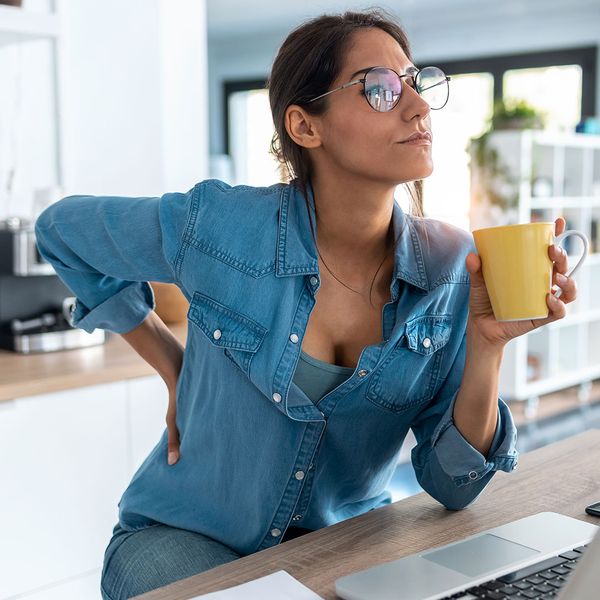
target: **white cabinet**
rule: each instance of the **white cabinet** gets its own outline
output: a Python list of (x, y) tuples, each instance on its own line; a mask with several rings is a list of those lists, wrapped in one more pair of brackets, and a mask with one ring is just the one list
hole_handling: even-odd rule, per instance
[[(494, 170), (483, 173), (477, 162), (472, 148), (470, 230), (491, 226), (539, 221), (553, 221), (560, 215), (567, 219), (567, 228), (583, 231), (590, 241), (589, 255), (575, 277), (578, 287), (578, 299), (573, 303), (567, 304), (567, 317), (512, 340), (506, 347), (500, 376), (500, 395), (507, 400), (528, 400), (528, 414), (533, 416), (540, 395), (575, 385), (579, 386), (580, 400), (588, 400), (592, 380), (600, 377), (600, 243), (598, 229), (600, 222), (600, 136), (587, 134), (553, 134), (545, 131), (522, 130), (518, 131), (495, 131), (487, 137), (489, 151), (486, 168)], [(578, 237), (568, 237), (563, 244), (568, 252), (570, 269), (574, 266), (584, 249)]]
[(100, 573), (104, 552), (118, 517), (118, 501), (134, 472), (159, 439), (164, 428), (168, 396), (166, 387), (159, 375), (24, 398), (0, 404), (0, 600), (22, 594), (29, 600), (99, 600)]
[(101, 600), (100, 586), (101, 574), (101, 569), (96, 569), (93, 572), (59, 584), (47, 587), (32, 594), (28, 594), (24, 596), (19, 596), (19, 600)]
[(90, 387), (25, 398), (0, 404), (0, 598), (28, 592), (97, 569), (102, 563), (103, 553), (117, 518), (117, 503), (130, 475), (130, 458), (128, 446), (127, 387), (120, 383)]
[(165, 420), (168, 403), (168, 391), (162, 379), (158, 375), (149, 377), (138, 378), (127, 381), (129, 399), (130, 421), (131, 465), (132, 472), (137, 469), (159, 440), (166, 426)]

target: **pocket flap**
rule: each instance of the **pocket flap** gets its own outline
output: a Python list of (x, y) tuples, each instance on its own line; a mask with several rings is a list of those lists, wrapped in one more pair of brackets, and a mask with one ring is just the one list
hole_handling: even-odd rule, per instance
[(412, 350), (423, 355), (427, 355), (436, 351), (447, 343), (450, 338), (451, 330), (451, 315), (424, 315), (413, 319), (406, 324), (405, 333), (408, 347)]
[(268, 330), (248, 317), (223, 305), (199, 292), (194, 292), (187, 315), (188, 319), (200, 327), (212, 343), (217, 346), (251, 352), (256, 352)]

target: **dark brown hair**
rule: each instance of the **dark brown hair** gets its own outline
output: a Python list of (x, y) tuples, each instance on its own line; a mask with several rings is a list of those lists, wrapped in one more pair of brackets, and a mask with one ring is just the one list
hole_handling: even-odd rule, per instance
[[(372, 8), (359, 12), (347, 12), (337, 15), (323, 15), (303, 23), (289, 34), (281, 46), (275, 59), (267, 85), (275, 130), (271, 145), (271, 152), (279, 162), (283, 180), (297, 183), (306, 200), (308, 183), (311, 179), (311, 165), (307, 152), (290, 138), (285, 127), (285, 113), (288, 106), (296, 103), (315, 116), (325, 112), (329, 101), (328, 97), (306, 104), (308, 100), (328, 91), (343, 67), (343, 57), (354, 33), (360, 29), (377, 27), (390, 35), (397, 41), (408, 58), (412, 61), (409, 42), (403, 28), (383, 9)], [(410, 199), (410, 215), (423, 217), (422, 190), (422, 179), (404, 184)]]

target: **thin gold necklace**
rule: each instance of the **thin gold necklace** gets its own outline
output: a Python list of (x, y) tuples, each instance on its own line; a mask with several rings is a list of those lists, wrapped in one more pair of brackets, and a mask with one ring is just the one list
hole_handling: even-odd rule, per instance
[[(359, 291), (354, 289), (346, 284), (337, 277), (328, 266), (321, 254), (319, 250), (317, 244), (317, 252), (323, 263), (326, 268), (333, 277), (346, 288), (360, 295), (363, 294)], [(373, 278), (369, 291), (369, 301), (371, 304), (371, 294), (374, 282), (378, 273), (385, 261), (391, 253), (393, 249), (393, 244), (385, 254), (384, 257), (376, 271)], [(386, 237), (386, 241), (389, 245), (389, 241), (390, 237), (389, 234), (392, 229), (391, 222), (387, 232)]]

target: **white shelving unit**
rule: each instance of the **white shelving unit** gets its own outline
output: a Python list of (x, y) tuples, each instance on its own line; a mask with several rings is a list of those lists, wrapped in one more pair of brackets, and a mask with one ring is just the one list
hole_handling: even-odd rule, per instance
[[(43, 146), (45, 155), (46, 167), (41, 170), (54, 173), (50, 180), (43, 180), (40, 188), (61, 190), (64, 183), (64, 173), (63, 158), (64, 154), (62, 112), (60, 105), (60, 57), (62, 41), (60, 15), (58, 7), (60, 0), (56, 0), (48, 3), (48, 11), (27, 9), (28, 3), (24, 2), (25, 7), (20, 7), (0, 5), (0, 47), (17, 46), (45, 40), (48, 44), (48, 52), (50, 72), (48, 78), (49, 92), (43, 101), (49, 104), (47, 111), (51, 118), (47, 121), (48, 133), (53, 142)], [(32, 197), (18, 198), (25, 201), (25, 208), (20, 206), (17, 214), (30, 218), (34, 217), (35, 186)], [(8, 204), (0, 206), (0, 218), (13, 215), (15, 207), (11, 207), (11, 196), (13, 192), (7, 196)]]
[[(490, 196), (482, 185), (482, 172), (471, 154), (471, 196), (470, 229), (500, 225), (541, 221), (554, 221), (559, 215), (567, 219), (567, 229), (577, 229), (585, 233), (590, 241), (589, 255), (575, 276), (578, 288), (578, 300), (567, 305), (567, 317), (513, 340), (506, 347), (500, 376), (500, 394), (504, 399), (527, 401), (527, 415), (535, 414), (540, 395), (578, 385), (580, 402), (588, 402), (592, 381), (600, 377), (600, 240), (598, 231), (600, 223), (600, 136), (587, 134), (559, 134), (536, 130), (508, 130), (489, 133), (487, 147), (496, 151), (499, 166), (505, 169), (505, 175), (497, 175), (493, 180), (493, 189), (508, 201), (502, 207), (489, 201)], [(584, 251), (580, 239), (573, 236), (563, 241), (568, 253), (570, 270)]]

